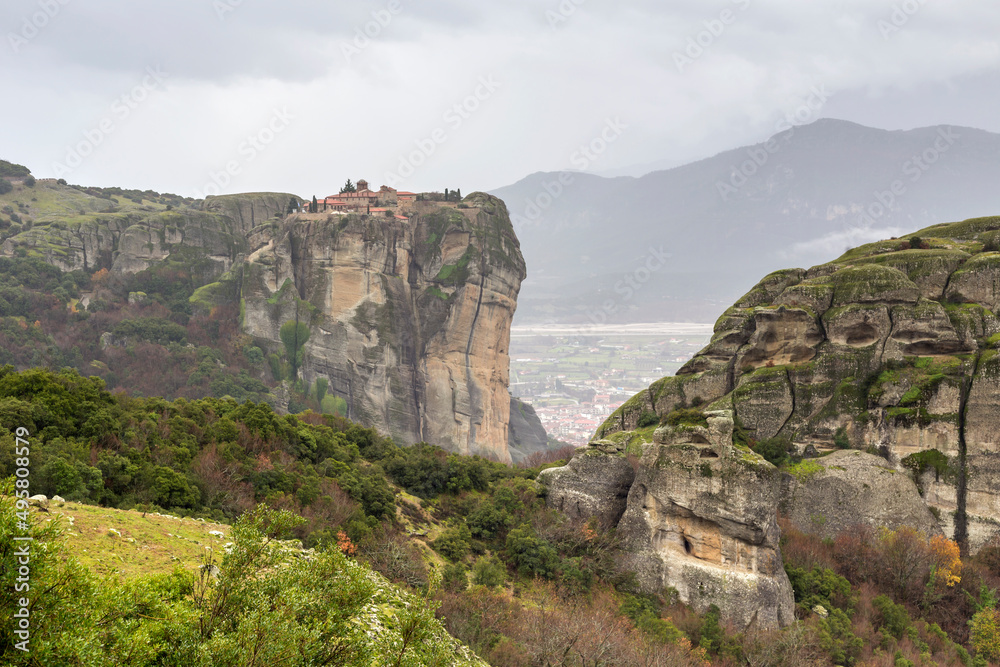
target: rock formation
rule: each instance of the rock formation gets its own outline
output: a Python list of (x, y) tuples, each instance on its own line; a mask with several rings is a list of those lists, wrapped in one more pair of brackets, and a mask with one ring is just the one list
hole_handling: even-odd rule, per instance
[(931, 226), (908, 238), (873, 243), (851, 250), (835, 261), (811, 268), (779, 271), (766, 277), (718, 319), (712, 341), (673, 377), (664, 378), (628, 401), (597, 430), (596, 440), (619, 432), (643, 434), (637, 425), (646, 412), (664, 416), (680, 408), (702, 404), (713, 410), (732, 410), (738, 423), (756, 440), (781, 436), (800, 444), (830, 449), (835, 441), (880, 453), (895, 470), (912, 475), (945, 534), (974, 551), (994, 535), (1000, 522), (1000, 410), (1000, 317), (1000, 217)]
[(856, 450), (841, 450), (819, 458), (811, 459), (793, 467), (782, 479), (781, 510), (799, 530), (831, 539), (859, 524), (894, 530), (907, 525), (929, 536), (942, 533), (941, 528), (928, 506), (921, 499), (918, 489), (909, 475), (894, 468), (883, 458)]
[(546, 451), (549, 447), (547, 434), (533, 407), (511, 396), (509, 427), (509, 447), (512, 457), (515, 462), (523, 460), (535, 453)]
[(328, 393), (346, 401), (348, 416), (390, 434), (404, 445), (424, 440), (464, 454), (481, 454), (508, 462), (509, 379), (509, 331), (525, 266), (503, 202), (480, 192), (465, 197), (460, 207), (418, 201), (408, 219), (354, 215), (293, 216), (280, 226), (268, 222), (249, 231), (249, 255), (239, 281), (244, 330), (272, 350), (281, 350), (280, 329), (287, 321), (304, 321), (312, 332), (304, 348), (301, 377), (310, 384), (323, 377), (329, 381)]
[(82, 209), (80, 215), (38, 220), (34, 227), (5, 240), (0, 253), (10, 256), (21, 250), (32, 256), (37, 256), (65, 271), (84, 270), (92, 272), (104, 267), (116, 273), (136, 273), (166, 260), (196, 269), (202, 280), (207, 282), (228, 270), (246, 249), (246, 233), (251, 225), (284, 214), (294, 195), (283, 193), (251, 193), (207, 198), (201, 210), (187, 209), (142, 213), (119, 213), (114, 211), (113, 202), (96, 198), (88, 198), (81, 200), (96, 210), (90, 213)]
[(576, 518), (596, 518), (615, 527), (622, 542), (622, 568), (634, 572), (642, 589), (657, 594), (669, 586), (676, 589), (681, 600), (702, 612), (717, 604), (724, 618), (741, 628), (764, 630), (784, 626), (794, 621), (792, 589), (782, 566), (778, 543), (777, 511), (780, 487), (778, 470), (745, 447), (733, 445), (733, 418), (729, 411), (708, 412), (700, 422), (660, 427), (653, 432), (651, 444), (636, 438), (615, 438), (597, 441), (578, 453), (566, 467), (546, 470), (539, 479), (548, 487), (548, 504)]
[[(117, 211), (113, 200), (90, 197), (75, 189), (51, 185), (74, 206), (74, 211), (37, 219), (34, 226), (5, 240), (0, 254), (37, 256), (66, 271), (107, 269), (116, 274), (133, 274), (158, 265), (177, 270), (202, 285), (190, 299), (195, 310), (239, 304), (241, 327), (265, 351), (287, 362), (287, 353), (279, 332), (289, 320), (305, 324), (310, 334), (296, 367), (298, 377), (313, 388), (321, 378), (328, 382), (327, 395), (352, 418), (392, 436), (403, 445), (425, 440), (454, 451), (510, 461), (508, 424), (512, 402), (508, 391), (509, 331), (520, 283), (525, 276), (525, 265), (503, 201), (477, 192), (457, 204), (419, 201), (408, 204), (405, 217), (392, 214), (286, 214), (302, 199), (286, 193), (257, 193), (207, 198), (198, 208)], [(518, 429), (516, 454), (531, 453), (545, 430), (527, 409)], [(287, 405), (289, 392), (276, 389), (277, 403)]]

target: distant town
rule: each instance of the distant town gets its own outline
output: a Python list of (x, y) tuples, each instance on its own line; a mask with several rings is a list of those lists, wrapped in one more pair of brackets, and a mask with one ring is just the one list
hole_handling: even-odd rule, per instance
[(712, 328), (709, 324), (666, 323), (653, 325), (620, 325), (615, 327), (571, 326), (513, 327), (510, 347), (510, 393), (533, 406), (549, 436), (575, 446), (585, 445), (603, 421), (624, 402), (656, 380), (674, 373), (709, 342)]

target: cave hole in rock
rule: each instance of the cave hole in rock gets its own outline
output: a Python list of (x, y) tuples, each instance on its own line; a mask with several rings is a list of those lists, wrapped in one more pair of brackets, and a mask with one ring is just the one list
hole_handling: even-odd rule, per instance
[(682, 536), (683, 545), (686, 553), (691, 556), (693, 550), (692, 546), (689, 540), (684, 536)]
[(719, 458), (719, 454), (715, 450), (708, 448), (700, 450), (700, 458)]
[(866, 347), (880, 340), (878, 332), (872, 325), (865, 323), (854, 325), (846, 331), (845, 341), (847, 345), (857, 347)]
[(926, 340), (915, 342), (905, 346), (903, 350), (904, 354), (916, 356), (950, 355), (962, 351), (963, 347), (959, 341), (945, 340)]

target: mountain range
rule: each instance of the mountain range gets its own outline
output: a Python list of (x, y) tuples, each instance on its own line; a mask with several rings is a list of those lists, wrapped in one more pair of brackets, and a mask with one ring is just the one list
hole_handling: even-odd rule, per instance
[(608, 178), (577, 172), (540, 172), (491, 192), (507, 203), (528, 269), (514, 323), (561, 322), (712, 321), (716, 313), (752, 286), (759, 275), (788, 265), (811, 266), (858, 244), (898, 235), (935, 223), (990, 214), (1000, 208), (1000, 195), (993, 186), (1000, 177), (1000, 135), (966, 127), (938, 126), (891, 132), (840, 120), (825, 119), (789, 128), (758, 144), (737, 148), (690, 164), (641, 176)]

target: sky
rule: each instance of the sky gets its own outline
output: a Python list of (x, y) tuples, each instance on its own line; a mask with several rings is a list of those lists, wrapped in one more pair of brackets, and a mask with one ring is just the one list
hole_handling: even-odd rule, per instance
[(804, 123), (830, 116), (890, 130), (949, 123), (1000, 132), (1000, 3), (991, 0), (829, 0), (713, 0), (709, 2), (644, 0), (509, 0), (503, 3), (444, 0), (380, 0), (347, 3), (316, 0), (5, 0), (0, 6), (0, 125), (0, 158), (25, 164), (39, 177), (61, 177), (73, 184), (141, 188), (192, 196), (267, 190), (308, 196), (333, 194), (348, 178), (415, 191), (496, 189), (536, 172), (575, 169), (607, 174), (633, 174), (687, 162), (766, 139), (787, 123)]

